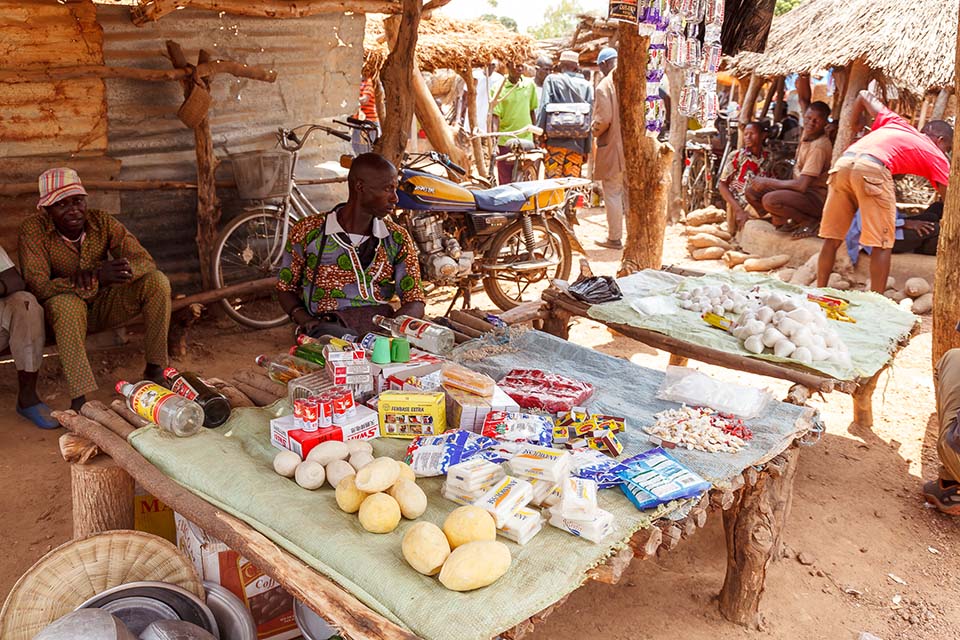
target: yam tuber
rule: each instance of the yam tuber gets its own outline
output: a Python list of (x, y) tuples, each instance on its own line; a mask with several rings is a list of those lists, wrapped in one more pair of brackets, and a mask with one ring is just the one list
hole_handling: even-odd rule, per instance
[(926, 293), (914, 299), (912, 306), (912, 312), (919, 315), (926, 314), (932, 310), (933, 302), (933, 294), (932, 292)]
[(724, 262), (730, 267), (743, 263), (746, 260), (752, 257), (751, 255), (743, 252), (735, 251), (731, 250), (724, 253), (723, 258)]
[(904, 290), (907, 295), (915, 299), (928, 293), (931, 291), (931, 286), (924, 278), (918, 277), (908, 278), (905, 284)]
[(690, 226), (697, 226), (706, 224), (719, 223), (726, 220), (726, 212), (716, 207), (710, 206), (705, 208), (692, 211), (686, 214), (685, 223)]
[(713, 246), (711, 247), (706, 247), (693, 249), (691, 253), (692, 257), (696, 260), (716, 260), (722, 258), (724, 254), (724, 249), (721, 247)]
[(789, 282), (797, 270), (798, 269), (792, 268), (783, 268), (778, 271), (777, 275), (780, 280), (784, 282)]
[(827, 286), (839, 290), (849, 290), (851, 286), (849, 281), (848, 281), (841, 275), (837, 273), (831, 273), (828, 280)]
[(725, 250), (729, 250), (733, 248), (729, 243), (713, 235), (705, 233), (699, 233), (692, 236), (688, 239), (688, 246), (695, 248), (716, 247), (721, 247)]
[(785, 254), (762, 258), (752, 258), (746, 259), (743, 263), (744, 269), (751, 272), (764, 271), (768, 271), (785, 266), (790, 261), (790, 256)]

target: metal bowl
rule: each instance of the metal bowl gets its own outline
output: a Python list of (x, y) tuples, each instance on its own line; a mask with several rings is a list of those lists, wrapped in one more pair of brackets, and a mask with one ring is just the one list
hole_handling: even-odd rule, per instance
[(152, 623), (139, 637), (139, 640), (219, 640), (207, 631), (191, 623), (180, 620), (165, 620)]
[(108, 611), (121, 620), (134, 635), (138, 636), (153, 622), (164, 620), (181, 620), (193, 623), (219, 638), (219, 629), (215, 618), (209, 607), (193, 593), (178, 586), (163, 582), (141, 581), (120, 585), (102, 592), (82, 603), (77, 609), (99, 608)]
[(34, 640), (136, 640), (122, 622), (106, 611), (99, 609), (87, 609), (71, 612), (55, 621), (35, 636)]
[(338, 634), (337, 630), (330, 626), (324, 619), (314, 612), (301, 601), (294, 599), (294, 614), (296, 623), (305, 640), (328, 640)]
[(256, 625), (251, 613), (237, 596), (226, 588), (216, 583), (204, 581), (203, 585), (207, 596), (206, 603), (213, 613), (220, 630), (220, 635), (223, 640), (257, 640), (257, 632)]

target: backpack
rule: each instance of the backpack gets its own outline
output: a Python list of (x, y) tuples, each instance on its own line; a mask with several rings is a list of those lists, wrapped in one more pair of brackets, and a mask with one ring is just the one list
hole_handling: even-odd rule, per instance
[(545, 132), (548, 137), (561, 138), (581, 139), (589, 137), (591, 131), (592, 111), (590, 103), (553, 103), (545, 105), (544, 110), (546, 114)]

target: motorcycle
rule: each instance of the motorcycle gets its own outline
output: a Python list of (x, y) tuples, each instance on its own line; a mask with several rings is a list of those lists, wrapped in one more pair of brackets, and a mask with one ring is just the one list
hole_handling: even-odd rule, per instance
[[(446, 155), (432, 151), (408, 156), (403, 164), (398, 191), (397, 219), (411, 234), (418, 249), (422, 277), (436, 285), (458, 287), (450, 308), (462, 297), (467, 308), (471, 302), (471, 293), (479, 282), (493, 303), (503, 311), (537, 298), (553, 279), (566, 279), (570, 274), (574, 251), (585, 252), (574, 231), (577, 222), (577, 210), (591, 184), (589, 180), (578, 178), (562, 178), (511, 183), (488, 189), (470, 188), (451, 179), (466, 177), (466, 170), (450, 160)], [(439, 166), (449, 177), (439, 176), (430, 170)]]

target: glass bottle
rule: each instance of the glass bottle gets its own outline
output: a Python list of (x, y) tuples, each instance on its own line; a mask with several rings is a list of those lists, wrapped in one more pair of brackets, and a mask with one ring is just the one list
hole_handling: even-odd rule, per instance
[(451, 329), (423, 320), (404, 315), (389, 318), (381, 315), (375, 315), (372, 323), (389, 331), (395, 337), (406, 337), (412, 345), (425, 351), (439, 355), (445, 355), (451, 352), (455, 345), (455, 337)]
[(204, 415), (203, 427), (214, 428), (224, 424), (230, 416), (231, 406), (227, 397), (214, 387), (207, 383), (194, 372), (179, 372), (176, 368), (168, 367), (163, 372), (164, 378), (172, 391), (181, 396), (197, 403), (203, 411)]
[(121, 380), (116, 385), (115, 390), (125, 397), (128, 408), (136, 414), (157, 425), (162, 429), (177, 436), (183, 437), (193, 435), (202, 427), (204, 420), (204, 413), (200, 405), (167, 389), (160, 385), (150, 381), (144, 381), (133, 383)]

